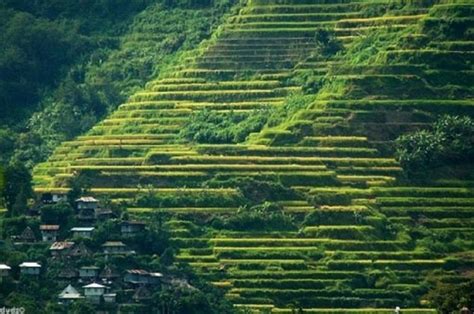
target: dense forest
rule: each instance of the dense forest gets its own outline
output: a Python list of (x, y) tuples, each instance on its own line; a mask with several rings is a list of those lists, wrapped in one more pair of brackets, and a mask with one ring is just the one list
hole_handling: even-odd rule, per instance
[(0, 146), (2, 163), (21, 163), (31, 169), (34, 164), (45, 159), (60, 142), (71, 139), (87, 130), (123, 102), (135, 91), (143, 87), (150, 78), (157, 76), (166, 63), (171, 63), (178, 52), (188, 50), (210, 35), (219, 22), (222, 15), (232, 6), (232, 1), (163, 1), (146, 0), (130, 1), (2, 1), (0, 3), (1, 26), (0, 87)]
[(473, 313), (474, 299), (474, 4), (468, 0), (95, 0), (0, 0), (0, 253), (0, 309), (23, 308), (26, 313), (156, 313), (165, 314), (212, 313), (368, 313)]

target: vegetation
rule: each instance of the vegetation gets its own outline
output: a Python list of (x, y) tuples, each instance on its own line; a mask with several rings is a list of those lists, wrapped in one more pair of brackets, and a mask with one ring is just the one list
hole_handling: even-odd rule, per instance
[(430, 290), (426, 297), (437, 309), (441, 313), (453, 313), (459, 311), (464, 307), (468, 308), (474, 301), (472, 292), (474, 283), (471, 281), (466, 283), (456, 284), (451, 284), (447, 283), (437, 282), (434, 288)]
[(10, 215), (13, 216), (24, 214), (25, 209), (28, 207), (28, 199), (33, 198), (33, 192), (31, 182), (31, 175), (27, 168), (20, 164), (9, 166), (5, 169), (4, 175), (5, 181), (1, 195), (3, 196), (5, 205)]
[(397, 147), (397, 157), (404, 168), (410, 172), (421, 172), (444, 165), (467, 162), (474, 157), (474, 122), (469, 116), (444, 116), (434, 123), (432, 130), (424, 130), (411, 134), (403, 135), (398, 138), (396, 143)]
[[(150, 78), (158, 76), (166, 64), (178, 62), (178, 53), (195, 47), (200, 41), (209, 36), (211, 31), (220, 21), (222, 16), (232, 5), (234, 1), (221, 0), (208, 4), (183, 1), (166, 6), (158, 1), (126, 1), (122, 3), (107, 1), (78, 3), (74, 2), (33, 4), (23, 1), (4, 1), (1, 6), (5, 31), (2, 37), (3, 64), (2, 103), (0, 110), (4, 126), (0, 131), (1, 162), (20, 162), (30, 168), (36, 163), (45, 159), (60, 142), (71, 139), (89, 129), (109, 112), (113, 110), (134, 92), (143, 87)], [(151, 42), (148, 31), (158, 35)], [(13, 113), (11, 103), (17, 104)]]
[[(11, 150), (18, 148), (17, 136), (29, 144), (17, 149), (8, 165), (17, 171), (7, 175), (12, 210), (2, 217), (0, 262), (12, 266), (11, 274), (1, 282), (0, 303), (40, 309), (47, 313), (62, 312), (56, 296), (69, 283), (84, 292), (69, 270), (92, 266), (113, 269), (120, 277), (102, 282), (117, 296), (116, 302), (96, 304), (80, 301), (70, 305), (75, 311), (193, 313), (271, 313), (391, 313), (399, 306), (402, 313), (431, 313), (456, 310), (469, 303), (472, 278), (474, 203), (471, 157), (473, 104), (472, 73), (472, 4), (465, 1), (297, 1), (293, 0), (211, 1), (156, 1), (103, 29), (101, 24), (84, 36), (92, 41), (92, 48), (62, 69), (52, 86), (37, 98), (44, 106), (29, 119), (30, 131), (19, 136), (11, 125), (0, 133), (0, 145)], [(71, 254), (50, 250), (51, 243), (40, 240), (46, 224), (60, 224), (58, 240), (75, 242)], [(140, 269), (163, 274), (159, 285), (147, 284), (146, 289), (125, 279)], [(28, 155), (37, 158), (54, 146), (54, 153), (33, 169), (34, 198), (29, 197)], [(44, 266), (38, 278), (22, 276), (18, 264), (35, 260)], [(74, 201), (81, 196), (92, 196), (99, 200), (99, 210), (79, 209)], [(116, 45), (93, 46), (96, 34), (110, 38)], [(92, 233), (80, 235), (69, 228), (94, 226)], [(109, 254), (114, 245), (120, 253)]]
[(226, 143), (236, 143), (243, 142), (247, 137), (251, 133), (260, 131), (265, 124), (268, 116), (268, 111), (258, 112), (249, 116), (245, 114), (239, 114), (232, 111), (228, 113), (223, 113), (207, 110), (203, 110), (192, 115), (185, 127), (180, 134), (187, 140), (199, 143), (221, 144)]

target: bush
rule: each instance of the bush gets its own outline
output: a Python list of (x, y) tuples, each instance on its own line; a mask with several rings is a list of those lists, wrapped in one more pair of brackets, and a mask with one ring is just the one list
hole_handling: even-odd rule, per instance
[(69, 203), (59, 203), (52, 205), (46, 205), (41, 208), (41, 221), (46, 224), (55, 225), (60, 225), (63, 230), (67, 225), (71, 226), (71, 219), (74, 213), (74, 209), (72, 207)]
[(435, 286), (428, 293), (425, 297), (427, 299), (431, 302), (431, 304), (437, 308), (440, 313), (453, 313), (458, 311), (464, 306), (471, 306), (474, 302), (474, 296), (472, 292), (474, 289), (474, 279), (466, 283), (460, 283), (456, 284), (437, 282)]
[(221, 176), (216, 176), (215, 178), (207, 182), (208, 187), (227, 187), (238, 188), (242, 195), (246, 198), (249, 205), (254, 205), (271, 200), (280, 200), (291, 199), (296, 196), (294, 191), (283, 185), (274, 178), (269, 178), (265, 181), (260, 180), (249, 177), (240, 177), (229, 179), (219, 177)]
[(226, 229), (237, 230), (291, 230), (295, 228), (292, 218), (288, 215), (284, 213), (282, 207), (274, 203), (265, 202), (265, 203), (256, 206), (240, 208), (236, 214), (227, 218), (221, 220), (217, 220), (213, 223), (213, 227)]
[(256, 112), (249, 116), (235, 113), (236, 112), (223, 113), (207, 110), (203, 110), (192, 115), (180, 135), (184, 138), (191, 141), (199, 143), (210, 143), (214, 144), (231, 143), (238, 143), (244, 141), (250, 133), (260, 131), (265, 124), (267, 120), (268, 113), (265, 111)]
[(451, 116), (447, 115), (439, 119), (433, 126), (432, 130), (424, 130), (413, 133), (400, 136), (396, 141), (396, 155), (402, 166), (408, 173), (420, 172), (432, 168), (445, 164), (453, 164), (470, 160), (474, 157), (474, 121), (469, 116)]

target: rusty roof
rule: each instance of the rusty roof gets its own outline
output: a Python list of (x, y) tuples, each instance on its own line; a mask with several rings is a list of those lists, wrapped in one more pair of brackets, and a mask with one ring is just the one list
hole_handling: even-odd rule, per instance
[(40, 225), (40, 230), (43, 231), (55, 231), (59, 230), (60, 226), (58, 225), (48, 225), (44, 224), (46, 225)]
[(55, 242), (50, 246), (50, 250), (63, 250), (68, 249), (74, 246), (74, 242), (70, 242), (62, 241), (60, 242)]
[(143, 275), (149, 275), (149, 272), (141, 269), (129, 269), (131, 270), (126, 270), (126, 272), (130, 274)]

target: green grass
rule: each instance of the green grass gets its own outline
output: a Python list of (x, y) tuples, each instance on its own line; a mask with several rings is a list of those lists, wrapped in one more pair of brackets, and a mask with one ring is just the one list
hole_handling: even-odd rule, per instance
[[(387, 313), (400, 304), (416, 307), (426, 290), (423, 284), (428, 272), (435, 271), (434, 276), (452, 276), (459, 259), (450, 257), (472, 248), (473, 196), (472, 182), (463, 178), (436, 182), (410, 182), (393, 155), (392, 140), (402, 133), (426, 127), (441, 114), (474, 114), (474, 105), (468, 82), (470, 77), (470, 45), (459, 40), (438, 38), (430, 44), (423, 28), (415, 24), (427, 14), (431, 4), (412, 3), (409, 8), (393, 3), (390, 11), (380, 5), (389, 1), (253, 0), (195, 55), (185, 55), (164, 74), (152, 81), (88, 134), (61, 146), (48, 164), (37, 168), (37, 182), (52, 187), (71, 177), (73, 171), (95, 170), (101, 172), (91, 190), (92, 194), (111, 197), (114, 202), (127, 202), (127, 211), (134, 217), (149, 219), (154, 212), (165, 212), (173, 217), (169, 225), (173, 245), (179, 248), (177, 260), (194, 268), (198, 274), (224, 290), (229, 300), (240, 307), (271, 308), (273, 313), (290, 313), (287, 305), (297, 301), (309, 313)], [(224, 221), (243, 218), (241, 206), (251, 204), (238, 189), (210, 189), (216, 181), (230, 181), (243, 177), (280, 184), (294, 192), (290, 199), (277, 201), (292, 222), (292, 228), (254, 231), (222, 228)], [(272, 122), (260, 132), (251, 134), (245, 142), (234, 145), (188, 143), (176, 136), (186, 119), (200, 110), (216, 111), (251, 117), (260, 108), (267, 108)], [(339, 38), (344, 38), (345, 49), (335, 56), (320, 56), (314, 41), (316, 28), (322, 25), (331, 28)], [(152, 183), (156, 187), (149, 192), (167, 204), (134, 204), (137, 193), (147, 193), (147, 189), (136, 189), (138, 183)], [(288, 95), (302, 90), (316, 95), (306, 102), (284, 101)], [(412, 309), (401, 312), (414, 313), (434, 313), (431, 309)], [(437, 247), (440, 240), (451, 243), (441, 250)], [(267, 192), (255, 187), (256, 196)]]

